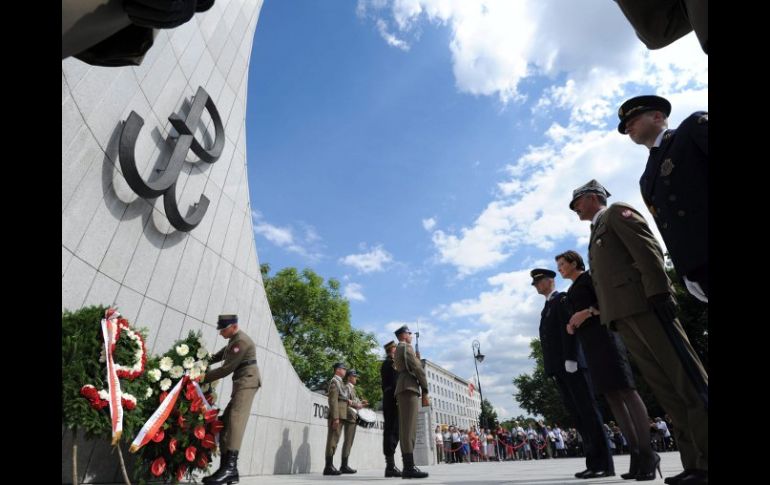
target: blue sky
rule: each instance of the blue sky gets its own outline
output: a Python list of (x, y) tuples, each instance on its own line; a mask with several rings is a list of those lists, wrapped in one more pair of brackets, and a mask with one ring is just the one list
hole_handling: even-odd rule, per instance
[[(445, 0), (264, 1), (251, 54), (246, 125), (251, 200), (259, 259), (277, 270), (287, 266), (309, 267), (324, 277), (339, 279), (351, 303), (352, 325), (375, 333), (382, 344), (392, 338), (392, 330), (407, 322), (415, 330), (419, 319), (422, 355), (469, 379), (474, 374), (470, 341), (478, 338), (487, 357), (480, 370), (484, 395), (504, 418), (524, 412), (514, 403), (512, 377), (532, 370), (528, 342), (536, 336), (543, 299), (529, 286), (529, 269), (543, 265), (554, 267), (552, 256), (569, 248), (585, 253), (588, 227), (567, 209), (572, 189), (596, 177), (613, 195), (610, 201), (625, 201), (644, 210), (637, 190), (647, 151), (616, 132), (618, 106), (626, 97), (656, 92), (672, 100), (671, 124), (675, 126), (690, 112), (708, 107), (708, 61), (692, 33), (661, 51), (648, 51), (637, 39), (616, 4), (610, 0), (453, 2)], [(557, 278), (557, 287), (565, 290), (569, 285)]]

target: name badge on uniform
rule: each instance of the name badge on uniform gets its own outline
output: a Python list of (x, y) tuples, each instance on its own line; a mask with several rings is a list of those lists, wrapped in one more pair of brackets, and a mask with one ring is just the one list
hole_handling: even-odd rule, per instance
[(660, 173), (662, 176), (666, 176), (670, 175), (674, 167), (674, 165), (670, 157), (664, 160), (665, 161), (661, 164), (661, 168)]

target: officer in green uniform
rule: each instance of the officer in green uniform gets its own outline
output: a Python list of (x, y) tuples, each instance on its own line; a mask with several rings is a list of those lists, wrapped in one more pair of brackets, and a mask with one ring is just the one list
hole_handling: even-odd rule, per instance
[(422, 406), (429, 406), (427, 380), (421, 362), (417, 357), (411, 344), (411, 337), (412, 333), (405, 324), (394, 332), (399, 342), (395, 352), (393, 368), (399, 373), (395, 391), (399, 413), (399, 434), (403, 463), (402, 478), (427, 478), (428, 473), (420, 471), (414, 464), (413, 450), (416, 438), (417, 418), (420, 402), (420, 392), (422, 392)]
[(658, 49), (666, 46), (694, 30), (697, 38), (704, 52), (708, 55), (708, 0), (616, 0), (618, 5), (636, 32), (638, 38), (650, 49)]
[(356, 410), (360, 409), (368, 405), (368, 401), (359, 399), (355, 390), (358, 375), (356, 369), (349, 369), (346, 374), (346, 378), (350, 402), (346, 419), (343, 421), (344, 435), (344, 439), (342, 451), (342, 463), (339, 471), (344, 474), (350, 474), (355, 473), (358, 471), (348, 466), (348, 460), (355, 437), (357, 426), (357, 415)]
[(220, 315), (217, 324), (221, 336), (229, 341), (226, 346), (212, 356), (211, 364), (224, 361), (222, 366), (205, 374), (204, 381), (210, 383), (232, 374), (233, 384), (231, 398), (223, 414), (224, 429), (220, 438), (221, 454), (220, 468), (212, 475), (203, 479), (203, 483), (210, 485), (222, 485), (228, 483), (237, 483), (239, 479), (237, 467), (238, 455), (255, 394), (261, 386), (261, 380), (256, 358), (256, 346), (250, 337), (243, 331), (239, 330), (237, 315)]
[(342, 427), (341, 420), (346, 420), (348, 415), (348, 408), (351, 403), (348, 386), (343, 382), (342, 378), (346, 373), (346, 366), (342, 363), (337, 363), (333, 366), (335, 374), (329, 384), (327, 396), (328, 398), (328, 424), (327, 439), (325, 455), (325, 467), (323, 473), (325, 475), (339, 475), (342, 473), (336, 469), (333, 464), (333, 458), (341, 433)]
[(396, 467), (394, 457), (395, 451), (399, 441), (399, 420), (398, 409), (395, 394), (395, 390), (398, 378), (398, 374), (393, 367), (393, 358), (397, 345), (393, 340), (384, 345), (386, 357), (381, 366), (380, 372), (381, 378), (381, 384), (383, 395), (383, 415), (384, 419), (383, 440), (383, 451), (386, 461), (385, 477), (401, 477), (401, 471)]
[[(592, 221), (589, 249), (590, 268), (601, 312), (601, 323), (618, 332), (658, 401), (673, 419), (675, 436), (684, 470), (680, 475), (666, 478), (665, 483), (687, 485), (708, 483), (708, 376), (676, 316), (676, 304), (663, 264), (663, 252), (644, 219), (634, 208), (624, 203), (615, 203), (606, 208), (606, 199), (610, 194), (594, 179), (574, 191), (570, 206), (582, 220)], [(639, 465), (640, 473), (653, 477), (661, 459), (656, 456)]]

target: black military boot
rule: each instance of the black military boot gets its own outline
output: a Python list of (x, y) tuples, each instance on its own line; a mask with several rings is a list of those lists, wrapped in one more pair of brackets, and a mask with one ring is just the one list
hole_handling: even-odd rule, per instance
[(239, 483), (239, 476), (237, 468), (238, 450), (228, 450), (222, 457), (219, 469), (212, 475), (203, 479), (203, 483), (207, 485), (231, 485)]
[(327, 456), (325, 460), (326, 460), (326, 464), (324, 469), (323, 471), (323, 475), (339, 475), (342, 473), (336, 469), (333, 465), (333, 456)]
[(394, 455), (386, 455), (386, 464), (385, 477), (401, 477), (403, 472), (396, 467), (394, 459)]
[(341, 466), (339, 470), (340, 474), (353, 474), (357, 472), (357, 470), (353, 469), (348, 466), (348, 457), (343, 457)]
[(420, 471), (414, 464), (413, 453), (407, 453), (402, 455), (403, 457), (403, 464), (404, 468), (402, 474), (402, 479), (420, 478), (424, 478), (428, 477), (428, 473)]

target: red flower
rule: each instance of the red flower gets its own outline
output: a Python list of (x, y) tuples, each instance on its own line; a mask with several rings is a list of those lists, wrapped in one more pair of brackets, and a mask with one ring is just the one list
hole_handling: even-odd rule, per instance
[(83, 396), (90, 400), (94, 400), (94, 399), (98, 400), (98, 392), (95, 388), (95, 387), (90, 385), (86, 385), (81, 388), (80, 393)]
[(187, 466), (185, 464), (181, 464), (177, 470), (176, 477), (177, 481), (182, 481), (183, 477), (187, 470)]
[(208, 449), (213, 449), (216, 445), (216, 443), (213, 435), (211, 434), (206, 434), (204, 438), (201, 441), (201, 446)]
[(185, 389), (185, 395), (186, 399), (192, 401), (197, 394), (195, 387), (192, 383), (188, 383)]
[(201, 398), (196, 396), (192, 401), (191, 408), (190, 406), (190, 411), (194, 413), (200, 412), (203, 408), (203, 402)]
[(202, 425), (197, 425), (194, 430), (194, 434), (199, 440), (204, 438), (206, 433), (205, 432), (205, 427)]
[(159, 402), (161, 403), (165, 400), (168, 395), (168, 393), (167, 391), (163, 391), (159, 396)]
[(151, 473), (157, 477), (163, 474), (166, 468), (166, 464), (165, 459), (161, 456), (154, 461), (151, 466)]
[(185, 451), (185, 456), (187, 460), (191, 462), (195, 460), (197, 450), (194, 446), (190, 445)]
[(157, 443), (161, 442), (164, 438), (165, 437), (165, 433), (163, 429), (159, 429), (156, 434), (152, 437), (152, 441), (156, 442)]
[(210, 405), (214, 405), (215, 398), (213, 394), (214, 393), (210, 393), (204, 397), (206, 397), (206, 399)]
[(200, 468), (204, 469), (207, 467), (208, 463), (208, 458), (205, 452), (198, 453), (198, 457), (196, 461), (196, 466)]
[(219, 420), (214, 420), (209, 426), (209, 428), (212, 434), (216, 435), (217, 434), (222, 430), (224, 426), (223, 422)]
[(209, 423), (215, 420), (218, 416), (218, 410), (216, 409), (212, 409), (210, 410), (205, 412), (204, 415), (204, 420)]
[(178, 441), (174, 438), (172, 437), (169, 441), (169, 452), (173, 455), (177, 449), (177, 445)]
[(137, 404), (133, 401), (125, 399), (122, 399), (122, 404), (128, 411), (135, 409), (136, 405)]
[(181, 429), (186, 429), (185, 420), (184, 421), (184, 416), (180, 414), (177, 420), (177, 423)]

